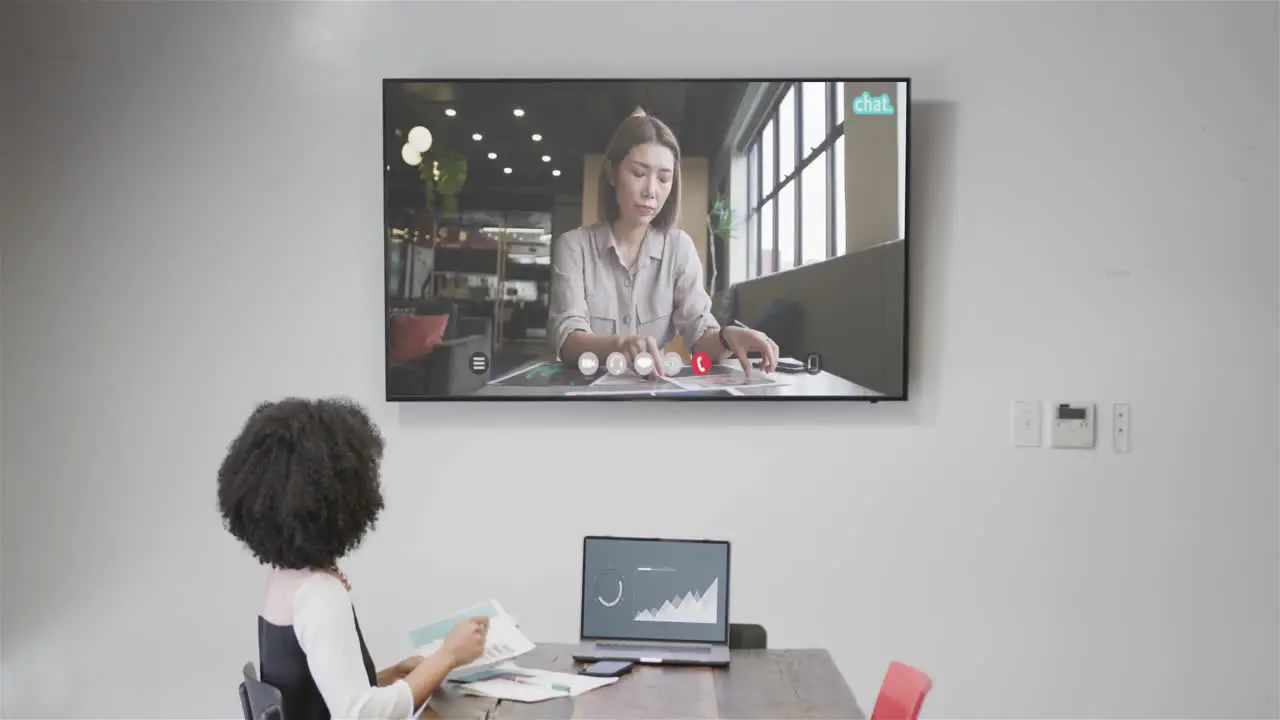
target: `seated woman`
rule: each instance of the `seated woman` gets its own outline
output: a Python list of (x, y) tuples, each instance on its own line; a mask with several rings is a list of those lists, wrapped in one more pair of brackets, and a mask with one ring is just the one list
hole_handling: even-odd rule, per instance
[(431, 696), (450, 671), (481, 656), (487, 630), (487, 618), (474, 618), (457, 624), (438, 651), (427, 657), (413, 656), (378, 672), (365, 644), (349, 594), (350, 585), (336, 563), (358, 545), (383, 508), (379, 475), (384, 439), (363, 409), (347, 401), (289, 399), (259, 406), (233, 442), (218, 472), (218, 501), (225, 528), (271, 569), (258, 625), (260, 674), (263, 681), (281, 690), (287, 720), (330, 718), (407, 718)]
[(607, 148), (598, 183), (598, 223), (570, 230), (556, 240), (552, 249), (552, 283), (548, 335), (553, 350), (565, 364), (575, 364), (579, 356), (589, 351), (602, 360), (614, 351), (624, 354), (630, 366), (641, 352), (652, 356), (655, 374), (662, 375), (662, 349), (679, 333), (690, 354), (705, 352), (715, 361), (736, 355), (748, 377), (752, 373), (748, 353), (760, 353), (765, 372), (777, 370), (778, 346), (763, 333), (737, 324), (721, 327), (711, 312), (712, 301), (705, 288), (702, 263), (690, 235), (677, 227), (681, 179), (680, 146), (667, 124), (638, 110), (618, 127)]

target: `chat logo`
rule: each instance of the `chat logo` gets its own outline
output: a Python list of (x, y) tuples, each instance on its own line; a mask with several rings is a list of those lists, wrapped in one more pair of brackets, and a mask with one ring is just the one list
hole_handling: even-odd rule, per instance
[(697, 352), (692, 357), (692, 370), (697, 375), (704, 375), (710, 372), (712, 363), (709, 353), (704, 352)]
[(872, 97), (867, 90), (853, 100), (852, 108), (855, 115), (869, 115), (890, 116), (894, 114), (895, 110), (890, 97), (887, 93)]

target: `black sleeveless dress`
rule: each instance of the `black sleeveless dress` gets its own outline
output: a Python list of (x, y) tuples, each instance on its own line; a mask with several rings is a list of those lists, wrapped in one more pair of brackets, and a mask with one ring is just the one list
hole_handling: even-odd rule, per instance
[[(259, 649), (259, 663), (261, 680), (279, 689), (282, 694), (285, 720), (331, 720), (331, 714), (310, 673), (306, 655), (297, 640), (293, 626), (276, 625), (259, 616), (258, 621)], [(377, 671), (360, 629), (358, 618), (354, 618), (364, 667), (371, 686), (377, 686)]]

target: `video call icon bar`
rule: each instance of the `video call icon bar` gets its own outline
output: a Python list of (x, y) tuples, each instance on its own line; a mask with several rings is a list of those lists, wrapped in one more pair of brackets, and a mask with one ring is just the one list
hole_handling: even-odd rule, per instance
[[(631, 369), (640, 376), (647, 376), (653, 373), (656, 365), (653, 356), (645, 351), (636, 355), (631, 365)], [(609, 354), (605, 362), (605, 369), (612, 376), (622, 375), (629, 368), (626, 356), (620, 352), (614, 352)], [(601, 364), (598, 356), (591, 352), (585, 352), (578, 357), (578, 369), (583, 375), (590, 376), (599, 372)], [(669, 352), (662, 357), (661, 365), (663, 374), (669, 376), (677, 375), (685, 365), (679, 353)]]
[[(808, 353), (803, 364), (790, 360), (784, 360), (781, 369), (785, 372), (806, 372), (812, 375), (820, 374), (823, 370), (822, 357), (817, 353)], [(585, 377), (597, 374), (602, 367), (599, 358), (595, 353), (585, 352), (578, 357), (578, 369)], [(628, 370), (627, 357), (621, 351), (608, 354), (605, 364), (606, 371), (613, 376), (620, 376)], [(664, 354), (661, 367), (664, 376), (676, 376), (686, 367), (679, 353), (669, 352)], [(653, 356), (646, 352), (640, 352), (633, 360), (631, 369), (637, 374), (644, 377), (653, 373), (655, 366)], [(690, 366), (694, 375), (704, 375), (711, 372), (713, 361), (707, 353), (694, 353)], [(472, 359), (472, 369), (479, 374), (487, 370), (487, 358), (478, 352)]]

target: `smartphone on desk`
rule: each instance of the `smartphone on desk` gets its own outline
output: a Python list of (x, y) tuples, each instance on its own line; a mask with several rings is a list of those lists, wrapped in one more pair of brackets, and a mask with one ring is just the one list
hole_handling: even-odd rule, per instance
[(618, 661), (609, 660), (605, 661), (599, 661), (592, 664), (583, 669), (580, 674), (593, 677), (616, 677), (624, 675), (632, 670), (634, 663), (630, 661)]

